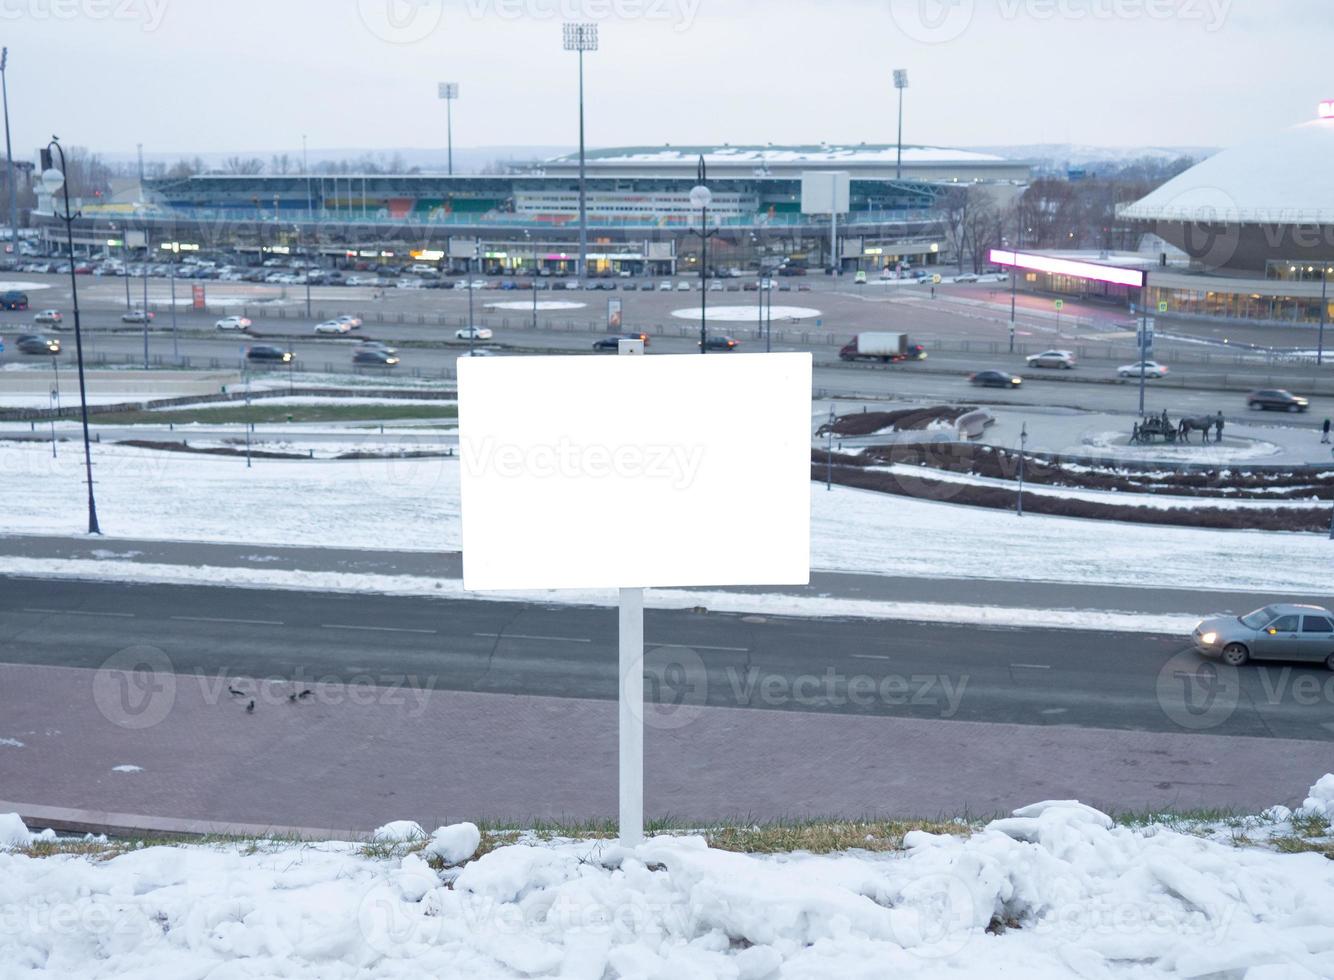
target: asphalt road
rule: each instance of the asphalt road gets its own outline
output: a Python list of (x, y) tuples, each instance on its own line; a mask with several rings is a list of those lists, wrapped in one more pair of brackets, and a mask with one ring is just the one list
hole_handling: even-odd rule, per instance
[[(1185, 651), (1180, 637), (823, 619), (815, 620), (651, 610), (646, 617), (647, 697), (657, 703), (934, 720), (1334, 741), (1334, 676), (1323, 669), (1280, 664), (1220, 673)], [(96, 670), (117, 652), (143, 646), (163, 651), (176, 673), (370, 682), (406, 676), (433, 690), (605, 700), (616, 696), (616, 616), (608, 609), (464, 600), (451, 601), (194, 587), (5, 579), (0, 591), (0, 662)]]

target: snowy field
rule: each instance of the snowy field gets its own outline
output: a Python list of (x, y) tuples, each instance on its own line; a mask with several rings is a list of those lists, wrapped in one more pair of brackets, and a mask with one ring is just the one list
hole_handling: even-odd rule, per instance
[[(710, 848), (702, 836), (663, 836), (628, 850), (610, 841), (538, 841), (528, 836), (474, 859), (482, 836), (472, 824), (456, 824), (427, 835), (415, 824), (398, 822), (379, 829), (374, 853), (346, 843), (296, 845), (284, 842), (137, 848), (104, 861), (72, 854), (41, 858), (8, 851), (54, 835), (32, 835), (14, 815), (0, 816), (0, 975), (73, 977), (500, 978), (522, 977), (765, 980), (769, 978), (959, 978), (1210, 978), (1214, 980), (1316, 980), (1330, 977), (1334, 961), (1334, 863), (1316, 853), (1289, 854), (1230, 840), (1237, 827), (1192, 836), (1163, 826), (1118, 827), (1105, 814), (1071, 800), (1035, 804), (977, 829), (961, 826), (957, 834), (908, 833), (902, 851), (755, 856)], [(1240, 827), (1257, 840), (1291, 832), (1291, 814), (1278, 807)], [(1300, 817), (1334, 817), (1334, 776), (1325, 776), (1311, 791)]]
[[(971, 578), (1236, 591), (1327, 594), (1330, 590), (1331, 543), (1321, 535), (1163, 527), (1030, 515), (1018, 519), (1011, 513), (812, 484), (812, 562), (815, 569), (940, 578)], [(248, 471), (244, 459), (155, 452), (105, 444), (93, 447), (99, 514), (104, 532), (111, 537), (455, 552), (460, 546), (457, 458), (308, 461), (256, 460)], [(86, 506), (81, 453), (67, 442), (56, 460), (45, 443), (0, 443), (0, 484), (5, 490), (5, 506), (0, 509), (0, 533), (78, 534), (84, 529)], [(368, 446), (412, 451), (440, 440), (439, 432), (378, 440)]]

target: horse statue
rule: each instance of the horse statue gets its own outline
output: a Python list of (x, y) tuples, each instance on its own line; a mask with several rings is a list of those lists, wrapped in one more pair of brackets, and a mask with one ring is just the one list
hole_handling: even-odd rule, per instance
[(1210, 437), (1210, 430), (1216, 426), (1216, 418), (1212, 416), (1199, 416), (1195, 417), (1184, 417), (1179, 421), (1178, 434), (1181, 439), (1188, 442), (1192, 432), (1198, 431), (1202, 433), (1202, 442), (1207, 443)]

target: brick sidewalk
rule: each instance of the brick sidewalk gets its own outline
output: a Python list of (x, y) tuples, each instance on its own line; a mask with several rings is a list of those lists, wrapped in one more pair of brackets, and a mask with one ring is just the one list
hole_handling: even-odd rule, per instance
[[(521, 824), (540, 819), (615, 817), (616, 707), (611, 702), (448, 692), (322, 687), (293, 703), (285, 686), (258, 695), (254, 713), (210, 678), (171, 675), (137, 703), (115, 677), (81, 669), (0, 665), (0, 737), (24, 744), (0, 743), (0, 800), (43, 807), (248, 825), (323, 828), (334, 833), (361, 832), (393, 819), (415, 819), (429, 828), (454, 820), (492, 818)], [(647, 815), (689, 821), (738, 816), (758, 821), (783, 817), (989, 815), (1042, 799), (1072, 798), (1110, 809), (1221, 807), (1254, 812), (1273, 803), (1299, 803), (1309, 785), (1330, 768), (1328, 743), (879, 718), (688, 706), (646, 731)], [(113, 772), (123, 764), (141, 767), (140, 772)]]

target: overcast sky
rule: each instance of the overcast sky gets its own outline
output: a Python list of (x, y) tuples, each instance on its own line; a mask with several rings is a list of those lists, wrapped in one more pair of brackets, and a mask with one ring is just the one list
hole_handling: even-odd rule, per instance
[(9, 48), (8, 84), (16, 156), (27, 157), (51, 135), (104, 152), (130, 152), (141, 141), (149, 153), (299, 151), (303, 132), (312, 147), (435, 147), (444, 143), (444, 112), (435, 83), (451, 79), (462, 86), (454, 115), (455, 147), (576, 143), (576, 57), (562, 50), (560, 22), (568, 17), (598, 22), (602, 49), (586, 57), (588, 144), (649, 145), (721, 142), (894, 142), (896, 121), (891, 69), (909, 70), (904, 141), (952, 146), (1063, 142), (1104, 145), (1226, 145), (1312, 118), (1319, 99), (1334, 98), (1334, 79), (1326, 68), (1334, 30), (1329, 0), (765, 0), (0, 0), (0, 33)]

